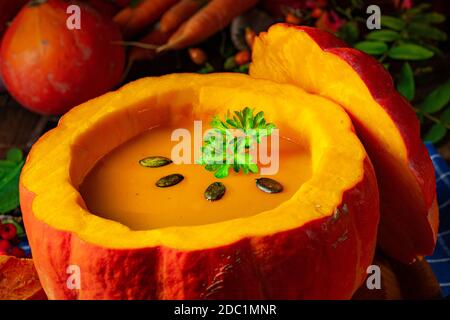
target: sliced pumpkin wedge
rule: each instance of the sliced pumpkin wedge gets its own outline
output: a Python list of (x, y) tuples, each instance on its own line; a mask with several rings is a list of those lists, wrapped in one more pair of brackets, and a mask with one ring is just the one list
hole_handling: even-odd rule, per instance
[(282, 83), (289, 83), (338, 103), (348, 112), (363, 143), (374, 165), (381, 195), (381, 218), (379, 232), (379, 245), (384, 252), (403, 262), (412, 262), (417, 257), (431, 254), (434, 250), (438, 226), (438, 208), (436, 204), (435, 178), (432, 163), (424, 146), (420, 139), (419, 123), (411, 106), (395, 89), (392, 79), (384, 67), (373, 58), (362, 52), (351, 48), (330, 33), (315, 28), (294, 26), (287, 24), (278, 24), (271, 27), (268, 32), (260, 34), (255, 43), (250, 71), (251, 77), (269, 79)]

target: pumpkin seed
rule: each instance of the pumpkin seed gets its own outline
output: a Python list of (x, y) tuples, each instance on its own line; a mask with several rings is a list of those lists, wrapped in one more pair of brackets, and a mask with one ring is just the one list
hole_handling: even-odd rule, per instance
[(155, 168), (164, 166), (168, 165), (172, 163), (172, 160), (168, 158), (160, 156), (152, 156), (143, 159), (139, 161), (140, 164), (145, 167)]
[(256, 179), (256, 184), (259, 189), (267, 193), (279, 193), (283, 191), (283, 187), (278, 181), (268, 178), (258, 178), (260, 179)]
[(225, 185), (223, 183), (219, 182), (215, 182), (211, 184), (210, 184), (206, 190), (204, 194), (206, 199), (210, 201), (216, 201), (221, 199), (225, 193), (226, 189)]
[(170, 187), (176, 185), (181, 182), (184, 178), (184, 176), (180, 174), (172, 174), (161, 178), (156, 182), (156, 186), (161, 188)]

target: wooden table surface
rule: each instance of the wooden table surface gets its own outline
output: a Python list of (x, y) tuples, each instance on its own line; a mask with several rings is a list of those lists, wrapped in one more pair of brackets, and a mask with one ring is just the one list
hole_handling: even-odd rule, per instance
[(0, 94), (0, 158), (3, 158), (7, 150), (12, 147), (17, 147), (25, 151), (28, 151), (32, 144), (44, 131), (48, 123), (48, 118), (32, 113), (21, 107), (7, 94)]
[[(381, 254), (377, 254), (373, 263), (379, 265), (382, 271), (382, 290), (369, 290), (363, 285), (360, 290), (356, 293), (354, 299), (437, 299), (441, 298), (440, 288), (429, 265), (425, 260), (419, 261), (411, 265), (405, 265), (394, 261), (385, 257)], [(28, 111), (21, 107), (6, 94), (0, 94), (0, 158), (3, 158), (7, 150), (12, 147), (17, 147), (27, 152), (34, 142), (46, 131), (56, 125), (57, 119), (38, 115)]]

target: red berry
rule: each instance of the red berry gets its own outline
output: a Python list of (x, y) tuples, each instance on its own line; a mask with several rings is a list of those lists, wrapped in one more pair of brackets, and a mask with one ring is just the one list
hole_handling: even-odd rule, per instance
[(14, 224), (10, 223), (5, 223), (7, 224), (3, 224), (0, 228), (0, 237), (4, 239), (5, 240), (11, 240), (15, 238), (17, 234), (16, 228)]
[(6, 251), (10, 248), (10, 244), (9, 241), (0, 239), (0, 251), (3, 251), (8, 252)]
[(11, 255), (16, 257), (19, 258), (24, 258), (26, 255), (25, 251), (22, 249), (17, 247), (13, 247), (10, 251), (10, 253)]
[(323, 10), (319, 8), (316, 8), (312, 11), (311, 16), (311, 17), (316, 18), (316, 19), (321, 17), (323, 13)]
[(3, 250), (0, 250), (0, 256), (4, 256), (8, 255), (8, 252)]

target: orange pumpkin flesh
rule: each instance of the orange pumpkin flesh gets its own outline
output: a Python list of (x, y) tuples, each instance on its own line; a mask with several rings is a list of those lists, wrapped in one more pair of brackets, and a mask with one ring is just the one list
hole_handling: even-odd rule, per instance
[(79, 30), (70, 30), (67, 25), (69, 17), (66, 11), (70, 2), (59, 0), (49, 0), (40, 2), (34, 1), (23, 7), (6, 32), (3, 39), (0, 51), (0, 70), (5, 84), (12, 96), (24, 106), (33, 111), (44, 114), (63, 114), (72, 107), (106, 92), (111, 89), (120, 81), (125, 62), (125, 53), (123, 47), (113, 44), (121, 39), (120, 31), (114, 23), (84, 3), (76, 2), (80, 9), (81, 18)]
[[(50, 299), (126, 299), (315, 298), (350, 298), (366, 276), (365, 269), (372, 261), (379, 215), (377, 186), (372, 166), (362, 146), (353, 131), (351, 122), (339, 106), (325, 99), (308, 94), (292, 86), (280, 85), (235, 74), (200, 75), (179, 74), (140, 80), (75, 108), (63, 117), (57, 128), (44, 135), (32, 148), (21, 177), (21, 204), (37, 271), (44, 289)], [(311, 154), (312, 175), (289, 199), (273, 209), (250, 216), (213, 223), (191, 226), (173, 226), (133, 232), (123, 224), (102, 218), (90, 213), (78, 191), (79, 187), (96, 162), (116, 148), (149, 128), (187, 117), (209, 121), (213, 114), (222, 114), (227, 110), (240, 110), (245, 105), (265, 112), (267, 119), (277, 124), (282, 135), (300, 138), (307, 144)], [(81, 270), (81, 290), (67, 289), (67, 265), (78, 265)]]
[(418, 121), (408, 102), (396, 92), (389, 74), (375, 59), (357, 50), (350, 48), (344, 43), (327, 32), (312, 28), (279, 24), (271, 27), (267, 33), (262, 33), (256, 41), (253, 52), (253, 62), (250, 68), (251, 77), (270, 79), (277, 82), (294, 84), (311, 93), (320, 95), (338, 103), (348, 112), (363, 143), (374, 165), (380, 190), (381, 217), (379, 233), (379, 246), (389, 255), (404, 262), (411, 262), (418, 256), (428, 255), (433, 252), (436, 240), (438, 221), (438, 211), (436, 200), (434, 171), (426, 150), (420, 139)]

